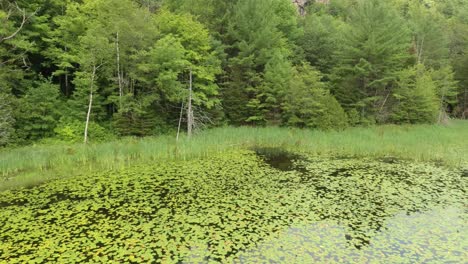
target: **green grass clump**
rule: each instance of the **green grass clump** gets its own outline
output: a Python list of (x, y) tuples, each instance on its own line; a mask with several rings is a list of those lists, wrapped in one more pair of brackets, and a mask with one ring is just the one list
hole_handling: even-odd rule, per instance
[(207, 156), (235, 149), (244, 149), (256, 146), (267, 147), (281, 147), (288, 150), (303, 151), (319, 155), (331, 155), (361, 157), (393, 157), (418, 161), (435, 161), (452, 166), (466, 166), (468, 158), (468, 121), (454, 121), (447, 126), (433, 125), (400, 126), (390, 125), (365, 128), (352, 128), (342, 131), (323, 131), (270, 127), (263, 128), (257, 127), (226, 127), (213, 129), (202, 132), (190, 140), (183, 138), (177, 143), (172, 135), (153, 138), (135, 139), (124, 139), (113, 142), (85, 145), (81, 144), (69, 145), (40, 145), (0, 151), (0, 190), (36, 184), (47, 180), (103, 170), (124, 168), (139, 163), (152, 163), (156, 161), (183, 160)]

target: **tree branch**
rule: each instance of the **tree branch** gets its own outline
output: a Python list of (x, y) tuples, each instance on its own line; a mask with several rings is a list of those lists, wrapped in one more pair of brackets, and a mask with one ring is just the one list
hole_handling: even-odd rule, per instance
[[(28, 17), (25, 9), (21, 9), (15, 1), (15, 3), (16, 9), (20, 11), (22, 15), (22, 20), (21, 24), (15, 32), (10, 35), (6, 37), (0, 37), (0, 43), (7, 40), (14, 38), (23, 28), (27, 21), (38, 12), (38, 9), (29, 16)], [(11, 13), (11, 9), (7, 18), (8, 19), (12, 12)]]

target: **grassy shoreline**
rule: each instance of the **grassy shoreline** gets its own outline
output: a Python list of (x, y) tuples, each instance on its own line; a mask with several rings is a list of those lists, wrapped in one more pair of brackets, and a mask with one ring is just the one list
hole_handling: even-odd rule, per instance
[(468, 162), (468, 121), (456, 120), (445, 126), (433, 125), (406, 125), (402, 126), (390, 125), (365, 128), (352, 128), (342, 131), (319, 131), (270, 127), (264, 128), (241, 127), (237, 128), (230, 127), (218, 128), (202, 132), (191, 140), (183, 138), (177, 143), (173, 136), (163, 136), (155, 138), (133, 139), (125, 139), (113, 142), (87, 145), (79, 144), (69, 145), (31, 146), (7, 150), (0, 150), (0, 190), (29, 186), (53, 179), (91, 173), (96, 171), (118, 169), (137, 164), (169, 160), (185, 160), (212, 155), (233, 149), (250, 148), (255, 146), (270, 147), (280, 147), (288, 150), (303, 151), (318, 155), (333, 155), (363, 157), (393, 157), (418, 161), (437, 162), (450, 166), (466, 166)]

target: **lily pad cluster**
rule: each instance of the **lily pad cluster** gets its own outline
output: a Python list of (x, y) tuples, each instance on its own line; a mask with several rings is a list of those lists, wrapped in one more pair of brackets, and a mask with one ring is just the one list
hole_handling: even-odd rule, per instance
[[(397, 161), (312, 156), (305, 153), (294, 155), (288, 170), (280, 170), (267, 164), (264, 156), (259, 156), (252, 150), (230, 152), (198, 160), (150, 164), (117, 171), (110, 171), (50, 182), (34, 188), (2, 192), (0, 196), (0, 262), (13, 263), (85, 262), (176, 263), (223, 263), (340, 261), (347, 258), (357, 261), (403, 259), (418, 261), (462, 260), (466, 251), (466, 240), (461, 229), (466, 228), (465, 195), (467, 179), (460, 170), (443, 168), (428, 164)], [(446, 219), (428, 225), (425, 219), (434, 219)], [(447, 218), (439, 218), (435, 212), (440, 212)]]

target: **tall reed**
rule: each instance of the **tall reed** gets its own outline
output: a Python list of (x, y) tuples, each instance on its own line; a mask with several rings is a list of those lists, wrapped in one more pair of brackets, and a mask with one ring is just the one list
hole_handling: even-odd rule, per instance
[(183, 137), (177, 143), (174, 136), (164, 136), (140, 139), (128, 138), (106, 143), (85, 145), (81, 144), (64, 145), (37, 145), (8, 150), (0, 150), (0, 190), (20, 186), (26, 186), (51, 179), (90, 173), (95, 171), (122, 168), (138, 163), (149, 163), (170, 160), (185, 160), (212, 155), (233, 149), (250, 148), (254, 146), (271, 147), (281, 147), (289, 150), (306, 151), (319, 155), (363, 156), (380, 157), (389, 156), (420, 161), (437, 161), (452, 166), (466, 166), (468, 159), (468, 121), (454, 121), (448, 126), (431, 125), (400, 126), (392, 125), (363, 128), (352, 128), (342, 131), (323, 131), (270, 127), (225, 127), (208, 130), (201, 133), (189, 140)]

